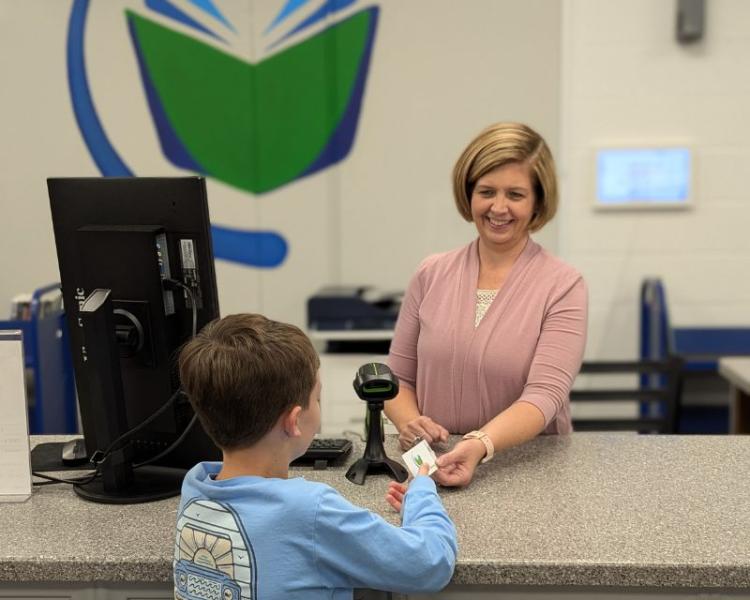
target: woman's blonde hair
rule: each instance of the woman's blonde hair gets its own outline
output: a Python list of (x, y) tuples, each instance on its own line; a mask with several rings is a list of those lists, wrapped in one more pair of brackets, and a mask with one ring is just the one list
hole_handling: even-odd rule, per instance
[(489, 172), (508, 163), (520, 163), (528, 165), (535, 196), (534, 214), (529, 224), (529, 232), (537, 231), (554, 217), (558, 204), (557, 180), (554, 162), (551, 152), (544, 139), (530, 127), (521, 123), (501, 122), (489, 126), (470, 142), (457, 161), (453, 171), (453, 188), (455, 203), (460, 214), (467, 221), (472, 221), (471, 208), (471, 196), (477, 180)]

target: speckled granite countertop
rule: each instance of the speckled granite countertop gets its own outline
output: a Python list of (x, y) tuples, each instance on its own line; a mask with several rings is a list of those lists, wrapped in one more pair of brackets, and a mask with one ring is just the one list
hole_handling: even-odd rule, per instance
[[(500, 455), (481, 468), (471, 487), (439, 491), (459, 533), (459, 558), (452, 584), (741, 588), (750, 586), (750, 436), (653, 436), (583, 433), (565, 437), (544, 437)], [(169, 582), (177, 498), (147, 504), (123, 506), (93, 504), (79, 499), (68, 486), (39, 487), (25, 504), (0, 504), (0, 581), (61, 582)], [(323, 471), (301, 468), (291, 473), (328, 483), (354, 502), (382, 514), (389, 522), (398, 523), (398, 517), (383, 500), (387, 479), (383, 476), (369, 478), (364, 487), (357, 486), (344, 479), (345, 466)], [(387, 439), (388, 455), (398, 456), (394, 438)], [(361, 444), (348, 462), (361, 456)]]

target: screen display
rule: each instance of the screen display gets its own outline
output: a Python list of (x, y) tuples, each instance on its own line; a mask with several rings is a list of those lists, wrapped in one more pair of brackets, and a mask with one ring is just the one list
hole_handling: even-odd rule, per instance
[(597, 151), (596, 180), (597, 204), (601, 206), (685, 205), (690, 201), (691, 161), (690, 149), (682, 147), (666, 147), (662, 148), (637, 148), (601, 149)]

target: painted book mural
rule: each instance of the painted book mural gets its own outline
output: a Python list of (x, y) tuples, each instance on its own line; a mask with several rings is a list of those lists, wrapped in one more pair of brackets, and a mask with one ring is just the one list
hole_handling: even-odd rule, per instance
[[(209, 0), (192, 0), (180, 3), (167, 0), (146, 0), (142, 6), (122, 10), (123, 26), (127, 27), (155, 132), (163, 155), (173, 166), (212, 178), (253, 195), (271, 191), (324, 169), (348, 157), (354, 142), (378, 22), (378, 6), (369, 6), (337, 18), (338, 13), (356, 3), (352, 0), (326, 0), (308, 8), (303, 17), (293, 20), (310, 2), (306, 0), (286, 0), (265, 30), (267, 56), (254, 63), (230, 51), (238, 26), (225, 16), (219, 4)], [(75, 0), (71, 10), (68, 39), (68, 72), (70, 91), (78, 126), (94, 161), (104, 176), (138, 175), (107, 134), (107, 126), (99, 116), (88, 85), (85, 37), (90, 0)], [(243, 230), (213, 226), (215, 257), (251, 266), (273, 268), (283, 263), (290, 242), (280, 232)]]

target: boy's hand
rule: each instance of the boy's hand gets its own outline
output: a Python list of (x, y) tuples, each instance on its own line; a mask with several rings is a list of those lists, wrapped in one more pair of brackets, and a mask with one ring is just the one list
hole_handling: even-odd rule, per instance
[[(385, 496), (386, 501), (400, 514), (403, 503), (404, 497), (408, 488), (408, 484), (403, 484), (395, 481), (391, 481), (387, 492)], [(418, 471), (418, 475), (427, 475), (429, 471), (429, 468), (427, 464), (423, 464)]]

